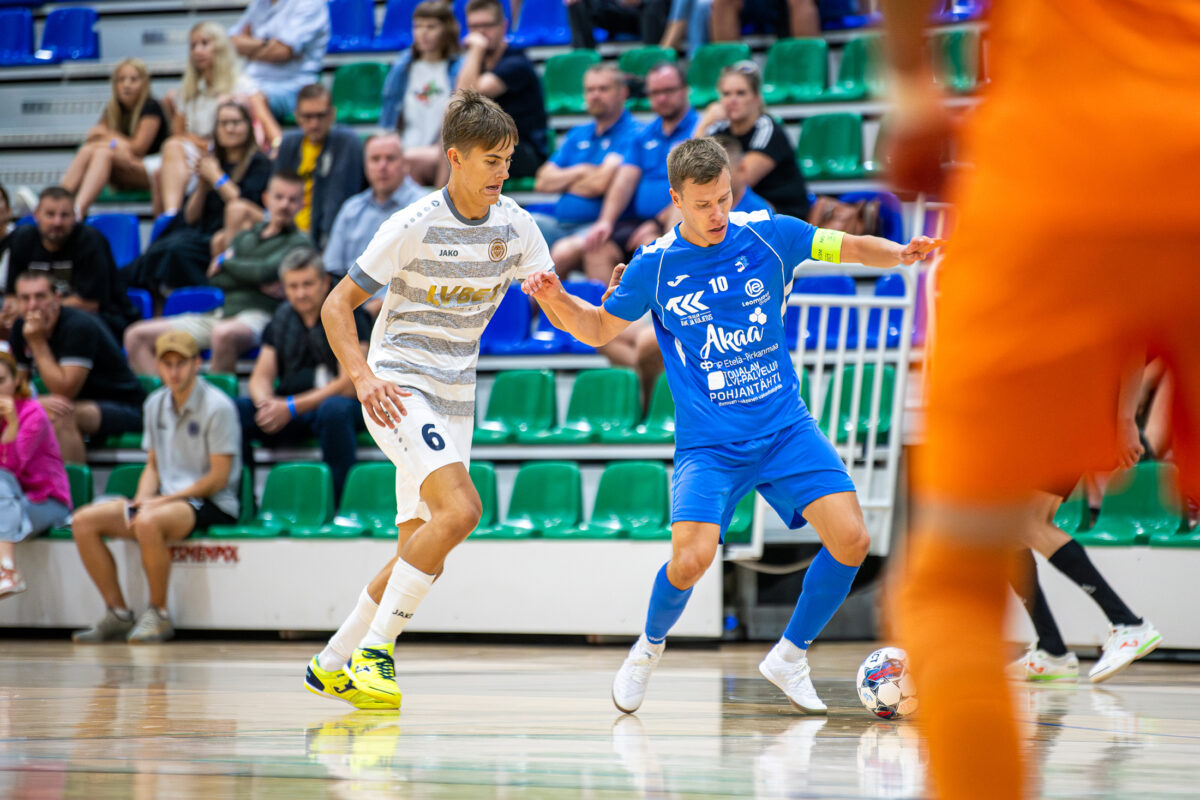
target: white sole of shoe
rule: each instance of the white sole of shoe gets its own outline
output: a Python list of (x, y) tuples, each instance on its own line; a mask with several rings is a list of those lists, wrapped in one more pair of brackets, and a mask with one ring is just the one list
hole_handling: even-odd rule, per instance
[(794, 701), (787, 693), (785, 687), (778, 682), (764, 667), (761, 662), (759, 666), (759, 671), (762, 676), (782, 691), (794, 709), (809, 715), (826, 715), (828, 712), (825, 706), (809, 708)]
[(1153, 652), (1162, 642), (1161, 634), (1149, 647), (1129, 661), (1105, 673), (1094, 676), (1089, 676), (1089, 681), (1093, 684), (1098, 684), (1108, 680), (1122, 671), (1136, 661), (1141, 659)]

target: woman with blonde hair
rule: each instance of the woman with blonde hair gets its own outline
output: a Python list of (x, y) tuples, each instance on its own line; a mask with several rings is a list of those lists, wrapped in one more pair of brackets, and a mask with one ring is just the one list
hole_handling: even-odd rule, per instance
[(189, 31), (189, 55), (180, 89), (167, 94), (166, 102), (172, 114), (174, 135), (164, 143), (162, 168), (158, 175), (160, 205), (157, 209), (174, 215), (180, 208), (185, 194), (193, 187), (201, 157), (211, 149), (218, 104), (229, 99), (240, 99), (246, 103), (265, 141), (273, 145), (278, 142), (282, 131), (269, 109), (265, 98), (242, 73), (233, 47), (224, 29), (212, 22), (200, 22)]
[(118, 63), (112, 77), (112, 95), (98, 123), (93, 127), (61, 180), (63, 187), (76, 194), (76, 217), (82, 219), (107, 183), (121, 190), (143, 190), (151, 188), (151, 175), (160, 161), (158, 154), (170, 131), (163, 108), (150, 93), (150, 77), (145, 64), (137, 58), (127, 58)]

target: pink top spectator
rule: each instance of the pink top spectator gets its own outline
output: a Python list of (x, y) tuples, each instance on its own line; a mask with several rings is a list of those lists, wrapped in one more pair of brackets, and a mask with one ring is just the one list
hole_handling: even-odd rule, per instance
[[(72, 506), (69, 483), (56, 438), (45, 411), (35, 399), (15, 397), (14, 402), (18, 419), (18, 436), (11, 444), (0, 443), (0, 467), (14, 474), (29, 502), (40, 503), (52, 498), (65, 504), (69, 510)], [(0, 419), (0, 432), (5, 429), (8, 423)]]

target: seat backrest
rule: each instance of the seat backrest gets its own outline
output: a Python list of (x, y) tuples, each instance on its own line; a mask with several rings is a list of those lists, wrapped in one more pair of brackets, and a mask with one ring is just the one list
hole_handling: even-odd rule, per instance
[(184, 313), (201, 313), (220, 308), (224, 303), (224, 292), (216, 287), (186, 287), (177, 289), (168, 296), (163, 306), (163, 316), (171, 316)]
[(860, 36), (847, 41), (842, 48), (835, 84), (844, 91), (857, 93), (860, 89), (865, 94), (866, 84), (866, 73), (868, 54), (868, 37)]
[(566, 422), (586, 422), (597, 428), (628, 428), (636, 424), (640, 413), (639, 391), (637, 375), (630, 369), (612, 369), (583, 370), (575, 377), (566, 417)]
[(156, 217), (152, 226), (150, 237), (150, 243), (154, 243), (176, 216), (172, 214), (163, 213)]
[(980, 40), (978, 32), (962, 29), (936, 33), (930, 37), (929, 45), (931, 50), (932, 61), (935, 67), (935, 80), (953, 92), (962, 93), (973, 91), (978, 83), (980, 52)]
[(109, 473), (104, 490), (104, 494), (118, 495), (130, 498), (135, 496), (137, 489), (137, 485), (145, 464), (119, 464)]
[(388, 0), (383, 21), (375, 43), (377, 49), (389, 48), (400, 49), (409, 47), (412, 42), (412, 20), (413, 12), (422, 0)]
[(138, 219), (135, 215), (114, 213), (94, 215), (87, 217), (86, 224), (98, 230), (109, 243), (116, 266), (121, 269), (139, 256), (141, 251)]
[(151, 296), (147, 290), (134, 288), (126, 289), (130, 301), (138, 312), (142, 319), (149, 319), (153, 317), (153, 301)]
[(269, 517), (286, 520), (296, 525), (313, 526), (324, 524), (332, 518), (334, 510), (332, 479), (329, 467), (323, 463), (298, 463), (277, 464), (270, 470), (264, 489), (261, 506), (258, 513), (259, 518)]
[(163, 385), (161, 378), (156, 375), (139, 374), (137, 379), (143, 391), (147, 394), (159, 388)]
[(1105, 527), (1113, 522), (1131, 524), (1139, 530), (1158, 531), (1174, 531), (1186, 524), (1182, 504), (1179, 498), (1176, 466), (1160, 462), (1144, 462), (1114, 475), (1107, 485), (1096, 524), (1097, 529)]
[(238, 379), (236, 374), (230, 373), (204, 373), (203, 378), (211, 384), (222, 391), (231, 398), (236, 400), (238, 396)]
[(801, 88), (801, 94), (815, 98), (825, 88), (828, 78), (828, 54), (826, 41), (819, 38), (778, 39), (769, 49), (763, 75), (764, 87), (768, 86)]
[(354, 465), (347, 475), (339, 508), (339, 512), (344, 514), (353, 512), (365, 515), (384, 517), (390, 520), (395, 518), (397, 512), (396, 495), (396, 467), (390, 462), (361, 462)]
[(655, 45), (648, 45), (628, 50), (621, 54), (618, 60), (618, 64), (621, 70), (634, 77), (644, 78), (651, 67), (663, 62), (675, 62), (677, 58), (675, 50)]
[(499, 373), (492, 387), (484, 420), (502, 422), (514, 428), (537, 430), (547, 429), (553, 426), (555, 419), (555, 396), (553, 373), (543, 370), (510, 370)]
[(582, 516), (581, 481), (578, 465), (573, 462), (544, 461), (528, 463), (520, 469), (516, 478), (507, 516), (511, 519), (530, 519), (537, 525), (559, 527), (577, 525)]
[(69, 484), (72, 506), (76, 509), (92, 501), (94, 495), (93, 476), (90, 466), (79, 464), (66, 464), (65, 468)]
[(846, 203), (855, 203), (861, 200), (871, 201), (879, 200), (880, 222), (879, 236), (901, 243), (906, 242), (903, 232), (902, 206), (898, 197), (891, 192), (875, 191), (861, 191), (842, 194), (839, 199)]
[(255, 517), (255, 501), (252, 475), (249, 466), (243, 465), (239, 488), (239, 513), (238, 524), (246, 524), (252, 522)]
[(623, 527), (647, 525), (663, 525), (669, 520), (668, 481), (666, 471), (661, 462), (641, 461), (626, 461), (610, 464), (601, 475), (593, 509), (592, 521), (619, 519)]
[(383, 85), (388, 69), (387, 65), (379, 62), (357, 62), (339, 66), (335, 71), (331, 93), (332, 101), (337, 110), (339, 121), (353, 121), (357, 116), (378, 117)]
[[(838, 401), (837, 442), (846, 441), (851, 430), (857, 428), (856, 438), (860, 443), (869, 430), (871, 400), (874, 390), (876, 364), (867, 362), (862, 365), (861, 382), (858, 398), (858, 419), (852, 419), (851, 415), (854, 393), (855, 365), (851, 364), (843, 367)], [(884, 365), (880, 385), (880, 395), (878, 413), (877, 434), (884, 434), (890, 430), (895, 380), (895, 368), (891, 365)], [(828, 430), (829, 416), (832, 410), (834, 384), (832, 375), (826, 390), (820, 421), (823, 430)]]
[(474, 462), (470, 464), (469, 473), (474, 486), (480, 498), (481, 504), (481, 512), (479, 527), (484, 528), (494, 526), (499, 518), (497, 484), (494, 466), (489, 462)]
[(570, 39), (569, 23), (566, 5), (562, 0), (526, 0), (521, 6), (520, 17), (516, 24), (512, 38), (518, 46), (549, 45), (560, 45), (569, 43)]
[(523, 341), (530, 336), (531, 312), (530, 300), (522, 291), (519, 284), (515, 282), (510, 285), (484, 330), (480, 340), (480, 352), (486, 354), (501, 350), (506, 346)]
[(19, 63), (31, 57), (33, 50), (33, 21), (30, 9), (25, 8), (0, 9), (0, 63)]
[(95, 10), (87, 7), (75, 7), (51, 10), (46, 18), (40, 50), (48, 53), (47, 60), (71, 60), (94, 59), (99, 57), (99, 39), (95, 29), (99, 17)]
[(664, 371), (658, 378), (650, 398), (646, 416), (646, 426), (667, 430), (675, 430), (675, 406), (668, 382), (667, 376)]
[(724, 537), (725, 543), (746, 543), (750, 541), (751, 528), (753, 523), (756, 493), (752, 491), (738, 502)]
[(332, 52), (361, 50), (369, 48), (374, 38), (374, 3), (370, 0), (329, 0), (328, 5), (330, 24), (330, 35), (329, 48)]
[(583, 98), (583, 76), (587, 69), (600, 61), (600, 55), (593, 50), (573, 50), (573, 51), (552, 56), (546, 61), (543, 81), (546, 99)]
[(721, 70), (726, 66), (741, 60), (747, 60), (751, 58), (750, 46), (741, 42), (720, 42), (705, 44), (698, 48), (693, 55), (687, 74), (688, 87), (695, 89), (715, 89)]

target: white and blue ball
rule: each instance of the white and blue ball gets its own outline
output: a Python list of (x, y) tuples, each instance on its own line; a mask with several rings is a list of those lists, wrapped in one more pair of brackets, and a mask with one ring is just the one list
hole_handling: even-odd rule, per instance
[(916, 688), (908, 666), (905, 650), (894, 647), (884, 647), (870, 654), (859, 667), (857, 678), (858, 694), (866, 709), (876, 716), (885, 719), (898, 719), (913, 714), (917, 708)]

